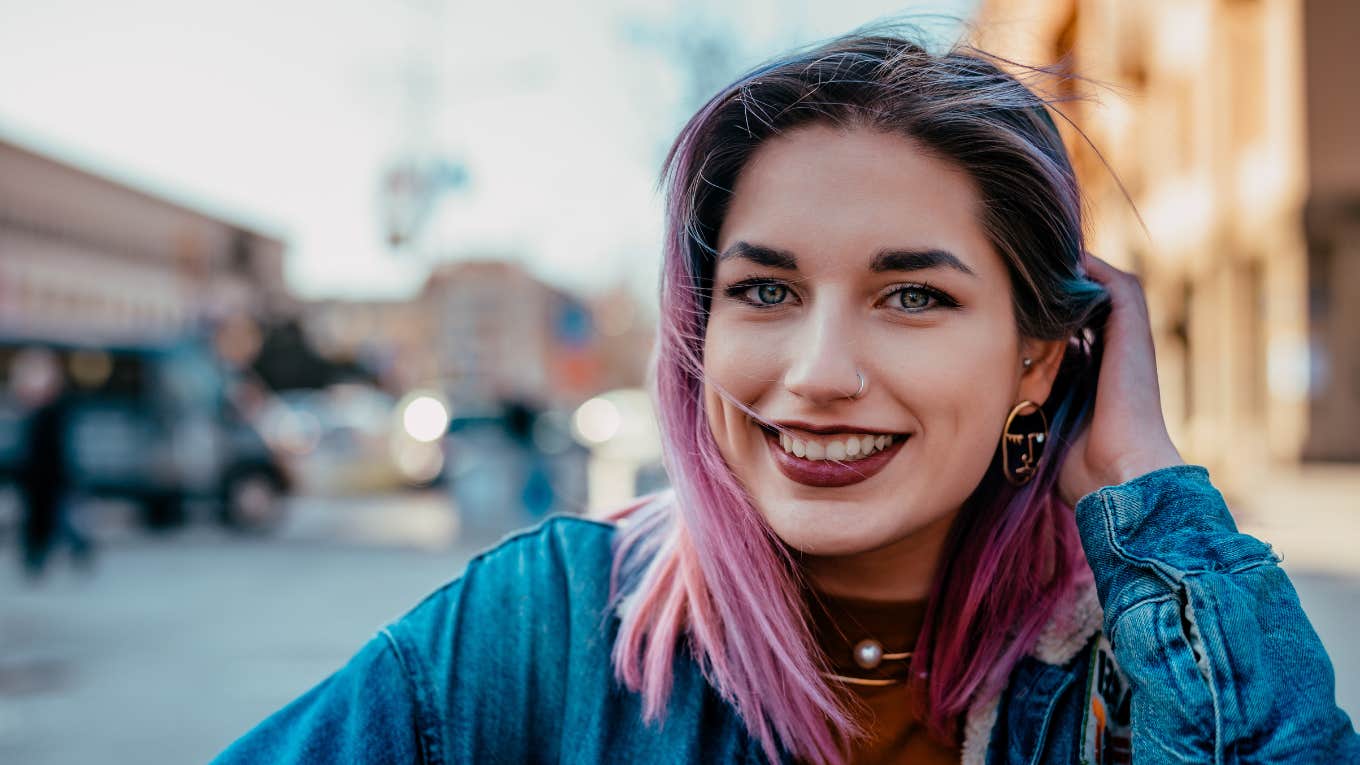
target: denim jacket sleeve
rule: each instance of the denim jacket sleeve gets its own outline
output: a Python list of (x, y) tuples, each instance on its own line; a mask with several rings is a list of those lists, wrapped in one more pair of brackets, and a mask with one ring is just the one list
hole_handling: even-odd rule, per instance
[(386, 629), (367, 643), (345, 666), (253, 728), (213, 760), (213, 765), (272, 763), (404, 763), (424, 763), (423, 737), (418, 734), (414, 688)]
[(1184, 465), (1161, 469), (1085, 496), (1077, 504), (1076, 519), (1104, 612), (1104, 631), (1132, 691), (1132, 742), (1134, 763), (1271, 763), (1360, 762), (1360, 742), (1346, 713), (1336, 707), (1333, 669), (1321, 643), (1302, 610), (1296, 592), (1269, 546), (1237, 529), (1223, 499), (1202, 466)]

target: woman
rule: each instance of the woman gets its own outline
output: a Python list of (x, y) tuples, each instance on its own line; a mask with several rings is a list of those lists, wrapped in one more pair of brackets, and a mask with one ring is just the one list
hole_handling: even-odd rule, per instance
[(667, 160), (668, 225), (654, 381), (673, 490), (618, 511), (606, 523), (560, 517), (504, 542), (369, 643), (350, 664), (235, 743), (221, 761), (624, 762), (1125, 762), (1338, 762), (1360, 759), (1360, 743), (1335, 701), (1331, 667), (1270, 547), (1239, 533), (1204, 468), (1183, 464), (1162, 421), (1146, 307), (1137, 280), (1084, 253), (1077, 186), (1057, 131), (1040, 98), (982, 57), (959, 51), (937, 56), (897, 37), (851, 36), (757, 69), (718, 94), (685, 127)]

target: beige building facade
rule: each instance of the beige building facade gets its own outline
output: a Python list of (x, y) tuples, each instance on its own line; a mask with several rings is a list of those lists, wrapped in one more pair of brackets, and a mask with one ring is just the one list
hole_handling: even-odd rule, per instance
[(262, 318), (285, 310), (291, 299), (283, 280), (284, 243), (279, 239), (83, 169), (0, 138), (0, 334), (22, 340), (86, 343), (142, 342), (177, 337), (208, 322), (219, 323), (240, 316)]
[(375, 349), (388, 355), (383, 383), (396, 390), (427, 386), (439, 387), (457, 403), (476, 406), (504, 400), (516, 400), (567, 409), (604, 390), (642, 385), (652, 341), (652, 324), (640, 315), (640, 308), (626, 290), (612, 290), (587, 301), (542, 282), (519, 265), (502, 257), (446, 263), (432, 271), (420, 293), (406, 301), (320, 301), (308, 304), (303, 313), (308, 335), (323, 356), (356, 359)]
[(1265, 481), (1309, 463), (1360, 463), (1360, 123), (1360, 90), (1354, 86), (1354, 41), (1360, 32), (1360, 4), (1339, 0), (984, 0), (979, 16), (980, 48), (1030, 65), (1064, 63), (1086, 81), (1072, 82), (1026, 72), (1071, 121), (1065, 130), (1088, 204), (1089, 245), (1094, 252), (1142, 277), (1153, 319), (1164, 407), (1172, 434), (1187, 459), (1207, 466), (1226, 490), (1250, 495)]

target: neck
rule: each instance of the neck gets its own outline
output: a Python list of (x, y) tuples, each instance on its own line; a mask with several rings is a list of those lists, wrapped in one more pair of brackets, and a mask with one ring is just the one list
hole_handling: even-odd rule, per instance
[(955, 510), (906, 536), (878, 548), (849, 555), (827, 556), (803, 555), (802, 560), (805, 573), (811, 586), (829, 595), (882, 601), (904, 601), (923, 600), (928, 597), (946, 538), (958, 511)]

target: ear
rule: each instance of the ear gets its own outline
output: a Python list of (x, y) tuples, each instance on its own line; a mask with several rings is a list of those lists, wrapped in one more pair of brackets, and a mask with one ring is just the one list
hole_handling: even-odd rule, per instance
[[(1017, 363), (1021, 365), (1022, 372), (1019, 385), (1018, 400), (1027, 399), (1041, 405), (1044, 404), (1050, 394), (1068, 344), (1068, 337), (1053, 340), (1040, 340), (1032, 338), (1022, 338), (1020, 346), (1021, 358)], [(1023, 358), (1033, 359), (1029, 369), (1023, 368)]]

